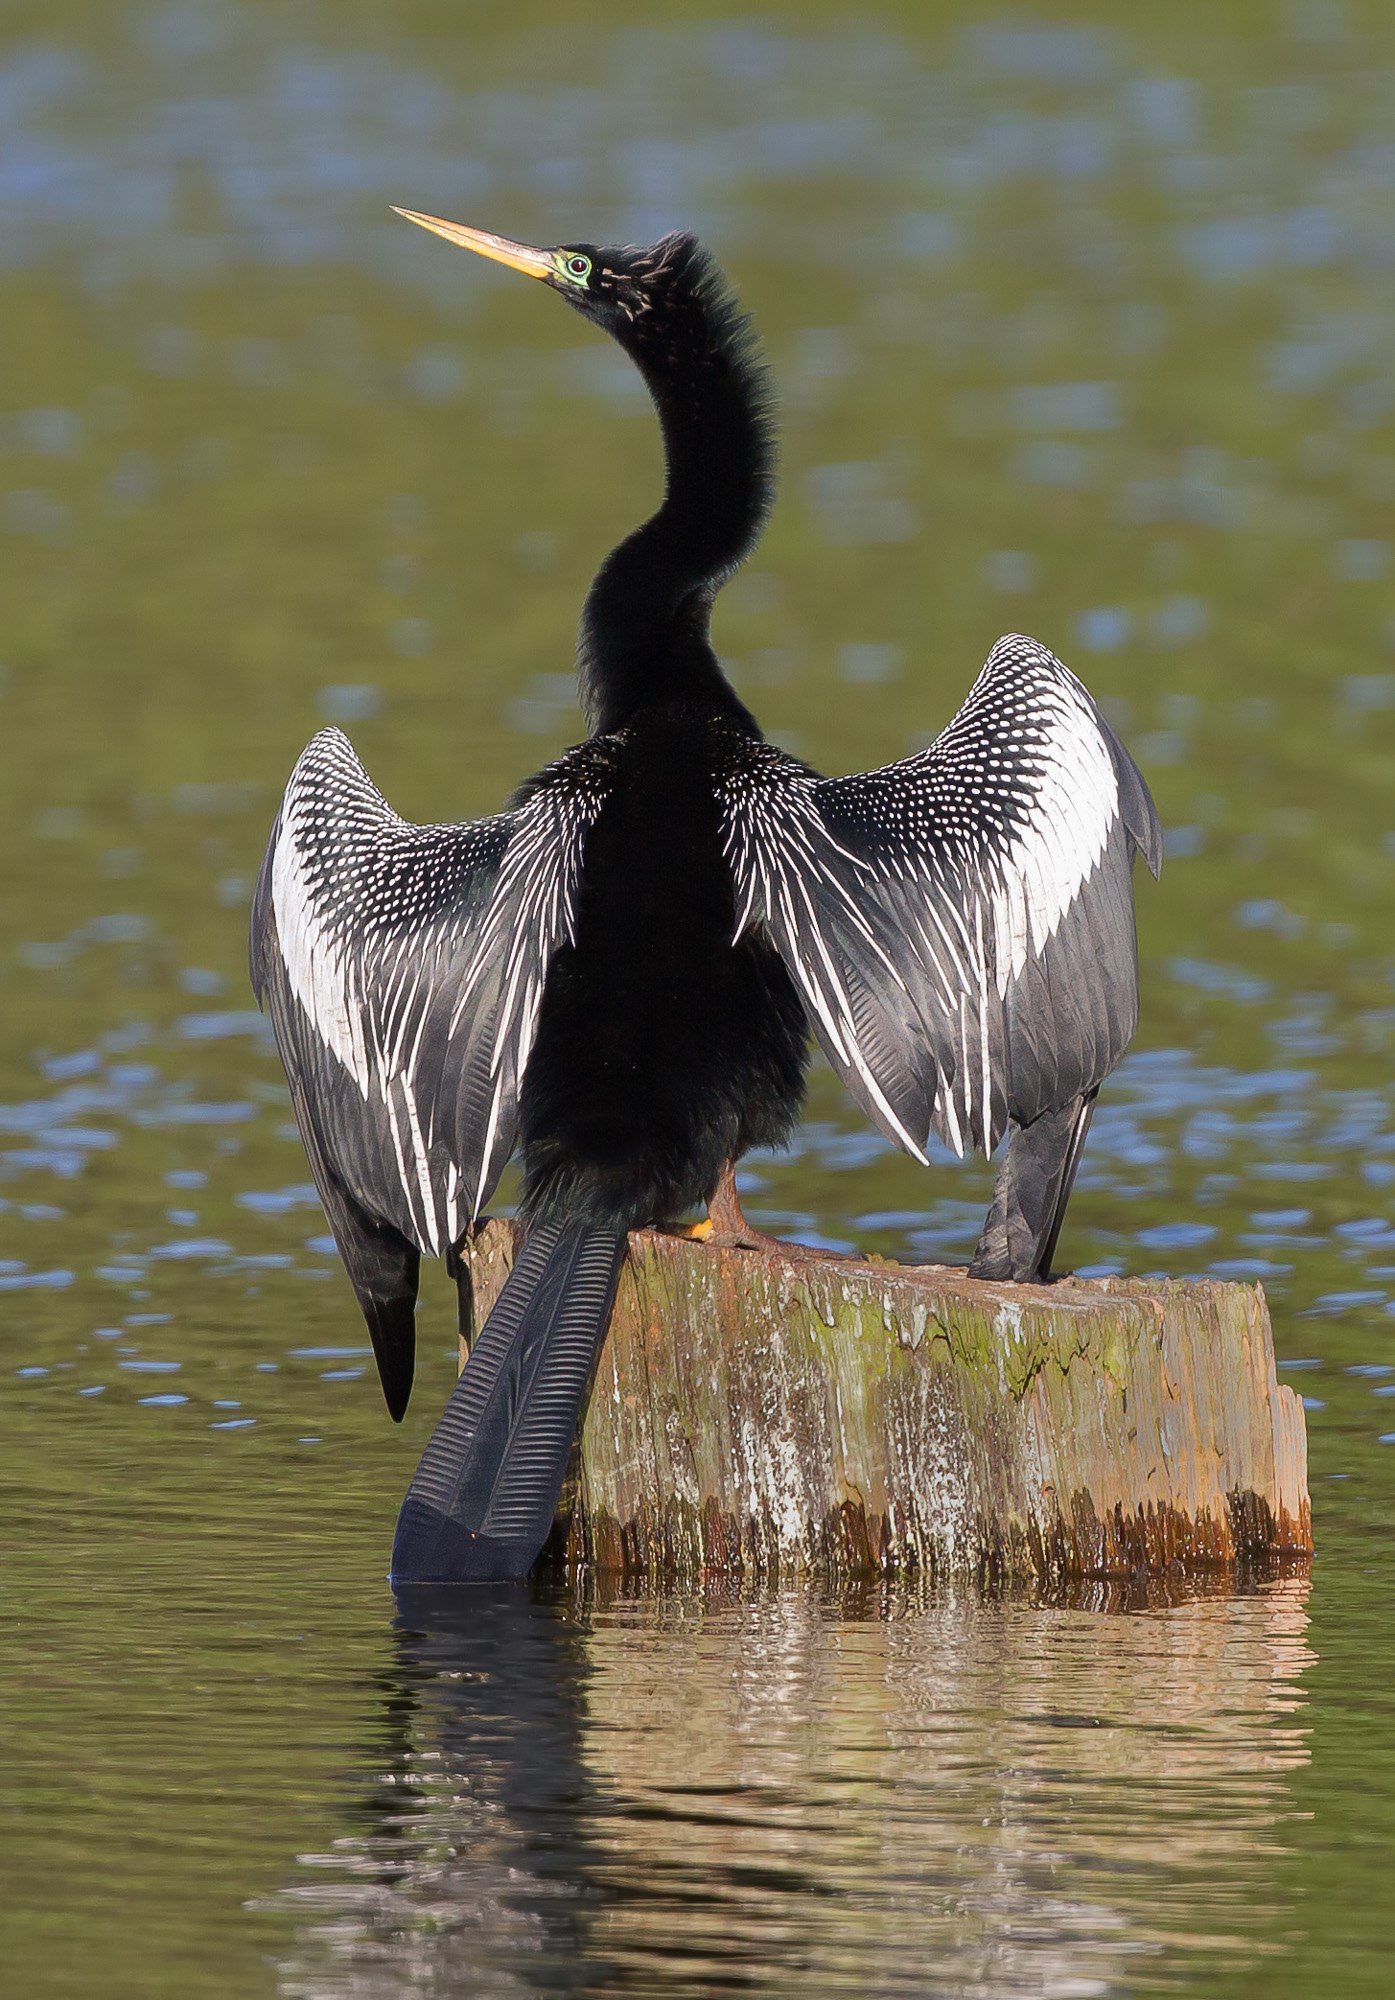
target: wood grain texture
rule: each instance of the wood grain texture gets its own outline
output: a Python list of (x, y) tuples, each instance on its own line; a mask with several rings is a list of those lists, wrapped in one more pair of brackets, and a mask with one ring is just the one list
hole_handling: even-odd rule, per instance
[[(572, 1560), (630, 1574), (911, 1572), (1052, 1580), (1204, 1569), (1312, 1553), (1304, 1417), (1297, 1395), (1277, 1383), (1267, 1307), (1260, 1286), (1208, 1281), (1065, 1281), (1046, 1287), (977, 1283), (955, 1269), (728, 1250), (646, 1230), (633, 1234), (612, 1323), (559, 1514), (556, 1544)], [(485, 1222), (468, 1249), (478, 1318), (492, 1306), (514, 1255), (513, 1224)]]

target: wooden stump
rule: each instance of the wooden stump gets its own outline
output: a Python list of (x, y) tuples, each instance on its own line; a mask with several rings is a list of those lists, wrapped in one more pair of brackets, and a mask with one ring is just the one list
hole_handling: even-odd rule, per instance
[[(1046, 1288), (980, 1283), (956, 1269), (729, 1250), (647, 1230), (634, 1235), (558, 1523), (568, 1558), (631, 1574), (908, 1572), (1063, 1579), (1206, 1568), (1312, 1553), (1305, 1424), (1299, 1397), (1277, 1382), (1267, 1307), (1260, 1286), (1212, 1281), (1066, 1280)], [(480, 1320), (496, 1299), (514, 1253), (514, 1225), (483, 1224), (468, 1252)]]

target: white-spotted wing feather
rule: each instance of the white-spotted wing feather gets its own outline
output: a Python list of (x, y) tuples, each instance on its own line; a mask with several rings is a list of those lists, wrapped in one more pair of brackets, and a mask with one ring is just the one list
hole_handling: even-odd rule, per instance
[(755, 746), (724, 788), (726, 842), (742, 923), (763, 922), (797, 979), (831, 1062), (886, 1134), (922, 1160), (932, 1128), (956, 1153), (993, 1149), (1011, 1116), (1023, 1123), (1099, 1082), (1123, 1053), (1136, 1020), (1136, 977), (1130, 875), (1132, 852), (1140, 849), (1157, 872), (1159, 829), (1145, 784), (1082, 685), (1044, 647), (1014, 635), (997, 643), (958, 715), (928, 749), (898, 764), (847, 779), (822, 779), (768, 745)]
[(585, 837), (606, 793), (606, 745), (583, 745), (541, 775), (517, 807), (489, 819), (457, 825), (417, 826), (403, 820), (382, 799), (341, 731), (327, 730), (312, 740), (293, 772), (266, 859), (253, 914), (253, 973), (270, 1011), (300, 1116), (314, 1121), (315, 1152), (367, 1212), (395, 1226), (423, 1251), (443, 1252), (484, 1203), (514, 1144), (519, 1090), (532, 1046), (548, 963), (569, 932)]

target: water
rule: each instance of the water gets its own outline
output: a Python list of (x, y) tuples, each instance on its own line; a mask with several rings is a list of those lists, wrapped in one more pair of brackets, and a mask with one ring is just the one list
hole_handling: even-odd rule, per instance
[[(1395, 611), (1391, 144), (1395, 33), (1374, 7), (1173, 8), (1159, 21), (946, 7), (709, 16), (699, 8), (472, 15), (422, 0), (393, 12), (189, 1), (133, 7), (11, 7), (0, 58), (4, 384), (0, 420), (0, 1468), (6, 1524), (0, 1609), (0, 1963), (25, 1994), (781, 1993), (1384, 1993), (1394, 1771), (1387, 1628), (1395, 1521)], [(1039, 634), (1105, 698), (1151, 779), (1169, 838), (1162, 885), (1139, 884), (1144, 1022), (1101, 1106), (1061, 1250), (1077, 1268), (1261, 1276), (1283, 1370), (1307, 1397), (1318, 1557), (1310, 1579), (1252, 1579), (1235, 1594), (983, 1602), (958, 1592), (511, 1593), (469, 1614), (394, 1605), (381, 1581), (396, 1503), (451, 1377), (451, 1305), (437, 1273), (423, 1309), (421, 1389), (401, 1431), (388, 1424), (242, 970), (246, 900), (285, 773), (314, 726), (341, 720), (393, 802), (420, 819), (481, 812), (577, 733), (568, 669), (577, 606), (596, 560), (655, 490), (655, 428), (618, 358), (555, 303), (393, 221), (390, 200), (546, 241), (702, 230), (758, 315), (783, 403), (783, 497), (752, 569), (721, 599), (716, 633), (739, 686), (780, 740), (829, 770), (884, 761), (934, 733), (1003, 629)], [(916, 1168), (869, 1135), (823, 1073), (793, 1154), (750, 1163), (747, 1207), (768, 1227), (904, 1256), (963, 1257), (986, 1205), (986, 1168)]]

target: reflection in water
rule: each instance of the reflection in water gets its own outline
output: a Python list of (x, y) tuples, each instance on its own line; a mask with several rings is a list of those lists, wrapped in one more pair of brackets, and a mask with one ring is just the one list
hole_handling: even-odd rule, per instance
[(386, 1691), (393, 1754), (368, 1791), (361, 1828), (300, 1863), (309, 1875), (275, 1900), (304, 1914), (296, 1949), (281, 1963), (284, 1994), (317, 1994), (780, 1991), (1058, 1997), (1110, 1992), (1122, 1976), (1175, 1978), (1194, 1954), (1250, 1959), (1285, 1935), (1271, 1876), (1291, 1804), (1288, 1773), (1308, 1759), (1299, 1675), (1308, 1663), (1305, 1580), (1287, 1580), (1239, 1597), (1197, 1595), (1169, 1606), (1125, 1607), (1104, 1597), (1072, 1606), (871, 1588), (822, 1601), (808, 1593), (571, 1600), (515, 1589), (414, 1598), (400, 1607), (397, 1664)]

